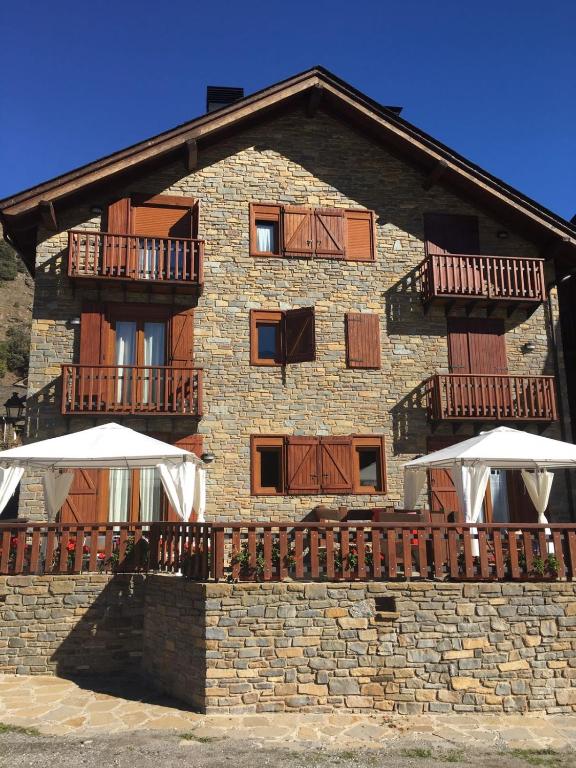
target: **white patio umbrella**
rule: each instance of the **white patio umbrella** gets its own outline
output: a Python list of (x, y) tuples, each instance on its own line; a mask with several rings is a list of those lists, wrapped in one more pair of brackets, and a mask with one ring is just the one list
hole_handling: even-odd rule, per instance
[(482, 507), (482, 502), (488, 481), (490, 469), (521, 469), (527, 490), (539, 514), (539, 521), (542, 525), (548, 522), (544, 513), (548, 504), (553, 478), (551, 469), (576, 467), (576, 445), (505, 427), (499, 427), (467, 440), (413, 460), (404, 465), (405, 475), (405, 508), (413, 508), (426, 481), (426, 471), (432, 469), (449, 469), (452, 475), (460, 503), (464, 512), (466, 522), (477, 523)]
[(0, 453), (0, 513), (6, 504), (26, 469), (42, 469), (45, 476), (44, 485), (47, 510), (55, 513), (64, 503), (71, 481), (70, 473), (61, 474), (58, 470), (80, 468), (134, 468), (157, 467), (171, 505), (183, 520), (188, 520), (194, 508), (199, 522), (204, 522), (205, 500), (205, 465), (198, 457), (187, 451), (115, 423), (108, 424), (17, 447)]

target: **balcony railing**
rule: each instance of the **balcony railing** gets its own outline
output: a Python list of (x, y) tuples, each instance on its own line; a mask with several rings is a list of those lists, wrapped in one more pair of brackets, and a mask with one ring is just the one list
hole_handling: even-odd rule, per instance
[(497, 300), (504, 300), (509, 302), (540, 303), (546, 299), (546, 288), (544, 274), (544, 260), (536, 258), (451, 254), (428, 254), (421, 266), (421, 282), (423, 297), (426, 302), (441, 298), (447, 299), (470, 298)]
[(575, 579), (576, 575), (576, 524), (558, 524), (376, 523), (247, 523), (140, 523), (82, 524), (10, 523), (0, 524), (0, 574), (67, 574), (92, 572), (149, 571), (180, 573), (195, 581), (223, 580), (228, 581), (384, 581), (410, 578), (490, 581)]
[(202, 369), (187, 367), (161, 366), (113, 366), (91, 365), (63, 365), (62, 370), (62, 414), (129, 414), (202, 416)]
[(68, 273), (70, 277), (130, 281), (144, 281), (155, 283), (200, 286), (203, 281), (203, 265), (204, 241), (190, 238), (168, 238), (148, 237), (139, 235), (119, 234), (74, 230), (69, 232), (69, 252)]
[(429, 415), (432, 420), (479, 420), (502, 421), (516, 420), (547, 422), (557, 420), (557, 405), (554, 376), (523, 376), (471, 374), (437, 374), (429, 379), (426, 385)]

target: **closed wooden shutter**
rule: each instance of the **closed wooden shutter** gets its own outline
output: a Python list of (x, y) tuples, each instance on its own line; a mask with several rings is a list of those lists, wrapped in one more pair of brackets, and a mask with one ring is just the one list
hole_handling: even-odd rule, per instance
[(283, 253), (287, 256), (304, 256), (311, 257), (314, 253), (313, 222), (313, 213), (310, 209), (306, 208), (286, 206), (283, 210), (282, 221)]
[(345, 254), (347, 259), (359, 261), (374, 261), (374, 228), (373, 213), (370, 211), (346, 211), (346, 243)]
[(192, 211), (190, 207), (178, 207), (174, 206), (166, 207), (158, 205), (137, 205), (132, 211), (134, 234), (152, 237), (190, 238), (192, 231)]
[(295, 363), (315, 360), (315, 319), (313, 307), (307, 307), (284, 312), (284, 358), (286, 363)]
[(103, 492), (104, 486), (104, 479), (109, 470), (77, 469), (74, 473), (74, 479), (68, 496), (60, 512), (59, 519), (61, 523), (107, 523), (107, 511), (104, 504), (104, 496)]
[(119, 234), (131, 234), (131, 203), (130, 198), (121, 198), (108, 206), (106, 231), (110, 233)]
[(314, 494), (319, 492), (320, 485), (318, 452), (319, 444), (318, 437), (304, 437), (292, 436), (287, 438), (286, 444), (287, 464), (287, 490), (289, 494)]
[(344, 211), (336, 209), (321, 209), (319, 208), (314, 210), (314, 230), (315, 252), (318, 257), (327, 258), (342, 258), (345, 252), (344, 227), (345, 222), (344, 217)]
[(193, 361), (194, 316), (194, 312), (192, 308), (186, 308), (172, 315), (170, 322), (169, 332), (170, 342), (170, 363), (174, 365), (191, 365)]
[(479, 239), (478, 220), (476, 216), (445, 214), (425, 214), (425, 229), (426, 251), (430, 254), (444, 254), (448, 253), (459, 254), (479, 254)]
[(321, 437), (320, 444), (321, 488), (324, 493), (344, 493), (352, 491), (352, 440), (348, 437)]
[(449, 357), (451, 373), (466, 373), (503, 375), (507, 374), (507, 365), (504, 324), (501, 320), (478, 318), (450, 318), (448, 324)]
[(381, 367), (380, 337), (380, 321), (378, 315), (366, 313), (346, 313), (346, 338), (347, 364), (349, 368), (370, 368), (377, 369)]
[(107, 340), (108, 322), (106, 316), (104, 305), (88, 303), (83, 306), (81, 314), (80, 335), (79, 364), (84, 365), (92, 365), (105, 364), (107, 355)]

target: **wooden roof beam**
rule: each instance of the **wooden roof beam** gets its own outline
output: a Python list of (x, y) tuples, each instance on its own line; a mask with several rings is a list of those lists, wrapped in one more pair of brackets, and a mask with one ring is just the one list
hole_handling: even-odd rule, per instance
[(436, 184), (437, 184), (444, 175), (449, 166), (446, 160), (438, 160), (423, 181), (422, 184), (423, 189), (427, 191), (431, 189)]
[(185, 147), (186, 169), (189, 171), (195, 171), (198, 165), (198, 145), (196, 139), (193, 138), (186, 141), (184, 147)]
[(324, 90), (321, 85), (316, 85), (310, 89), (306, 104), (306, 115), (309, 119), (314, 117), (324, 97)]
[(40, 201), (38, 208), (41, 221), (45, 228), (50, 231), (58, 232), (58, 223), (53, 202), (51, 201)]

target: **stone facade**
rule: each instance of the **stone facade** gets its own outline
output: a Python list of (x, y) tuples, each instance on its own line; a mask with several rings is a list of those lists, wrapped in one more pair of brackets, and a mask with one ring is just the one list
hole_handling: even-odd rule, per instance
[(375, 710), (408, 714), (424, 712), (546, 712), (550, 714), (576, 711), (576, 585), (572, 583), (452, 583), (430, 582), (352, 583), (196, 584), (174, 576), (91, 576), (0, 577), (0, 672), (30, 674), (143, 674), (153, 685), (200, 710), (209, 712)]
[[(443, 310), (435, 307), (425, 316), (415, 285), (415, 270), (424, 257), (423, 213), (437, 211), (479, 216), (481, 252), (497, 255), (538, 255), (535, 245), (511, 229), (506, 240), (496, 235), (508, 226), (440, 184), (424, 192), (421, 172), (322, 111), (312, 120), (296, 112), (243, 131), (200, 152), (198, 169), (187, 173), (182, 163), (174, 162), (116, 191), (116, 197), (138, 192), (190, 195), (200, 200), (200, 236), (206, 240), (205, 285), (195, 313), (195, 363), (204, 367), (204, 413), (202, 420), (164, 418), (161, 429), (176, 435), (198, 431), (204, 435), (204, 447), (217, 455), (208, 476), (208, 517), (223, 519), (301, 519), (317, 504), (365, 507), (402, 501), (402, 463), (426, 451), (426, 437), (431, 434), (424, 407), (423, 382), (434, 372), (448, 372), (447, 325)], [(185, 296), (125, 293), (111, 282), (102, 293), (71, 285), (66, 275), (67, 230), (71, 228), (101, 229), (101, 217), (90, 212), (94, 206), (106, 207), (108, 199), (96, 196), (83, 206), (68, 210), (59, 217), (60, 233), (39, 230), (29, 384), (29, 436), (34, 439), (95, 425), (95, 419), (60, 416), (60, 364), (78, 361), (79, 332), (68, 321), (80, 314), (82, 300), (186, 302)], [(250, 495), (249, 439), (251, 434), (385, 434), (388, 495), (256, 497)], [(374, 209), (376, 216), (376, 263), (249, 257), (249, 203), (257, 201)], [(276, 368), (249, 365), (249, 309), (285, 309), (314, 304), (316, 315), (317, 361)], [(558, 317), (555, 290), (548, 305), (539, 307), (528, 319), (522, 311), (507, 318), (502, 308), (496, 308), (493, 317), (505, 317), (507, 354), (511, 374), (554, 374)], [(381, 319), (381, 370), (352, 370), (345, 367), (344, 314), (353, 310), (377, 313)], [(42, 519), (41, 485), (33, 478), (24, 483), (20, 514)], [(565, 484), (558, 478), (552, 504), (557, 518), (569, 518)], [(123, 422), (143, 431), (159, 430), (158, 419), (139, 418)], [(569, 436), (559, 423), (544, 430), (549, 437)], [(527, 355), (521, 350), (526, 341), (534, 342), (535, 351)], [(435, 434), (452, 434), (448, 424)], [(460, 431), (463, 439), (471, 434), (471, 426)], [(472, 315), (485, 315), (485, 309), (473, 309)]]

